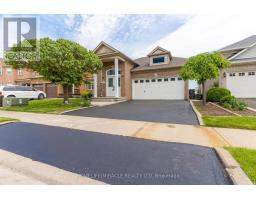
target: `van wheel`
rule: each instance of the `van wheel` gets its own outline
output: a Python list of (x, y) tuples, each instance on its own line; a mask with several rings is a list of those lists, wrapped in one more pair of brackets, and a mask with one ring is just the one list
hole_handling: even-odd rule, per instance
[(15, 95), (8, 95), (7, 98), (15, 98)]
[(39, 94), (38, 96), (38, 100), (41, 100), (45, 98), (44, 95), (45, 94)]

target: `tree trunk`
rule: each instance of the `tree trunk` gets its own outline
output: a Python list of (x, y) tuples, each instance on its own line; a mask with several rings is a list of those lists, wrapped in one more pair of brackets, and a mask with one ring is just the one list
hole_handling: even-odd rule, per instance
[(68, 85), (63, 85), (63, 90), (64, 98), (64, 102), (62, 103), (67, 104), (69, 103), (68, 89)]
[(205, 86), (205, 82), (203, 82), (202, 85), (203, 101), (203, 105), (206, 105), (206, 95)]

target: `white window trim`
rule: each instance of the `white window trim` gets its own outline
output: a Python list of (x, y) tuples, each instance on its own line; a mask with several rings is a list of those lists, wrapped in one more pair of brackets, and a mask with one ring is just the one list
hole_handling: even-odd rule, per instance
[[(162, 55), (152, 56), (150, 58), (150, 66), (153, 66), (167, 64), (169, 61), (169, 57), (166, 53), (166, 55)], [(159, 58), (160, 57), (164, 57), (164, 62), (158, 63), (153, 63), (153, 59), (155, 58)]]

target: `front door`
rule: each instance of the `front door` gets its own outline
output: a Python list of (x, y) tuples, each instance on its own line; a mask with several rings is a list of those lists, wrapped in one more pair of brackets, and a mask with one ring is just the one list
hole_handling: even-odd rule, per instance
[[(108, 76), (107, 79), (106, 95), (106, 96), (113, 97), (115, 96), (115, 87), (116, 89), (115, 84), (115, 76)], [(120, 76), (118, 79), (118, 84), (119, 96), (121, 96), (121, 95), (120, 91), (121, 93), (120, 82)]]

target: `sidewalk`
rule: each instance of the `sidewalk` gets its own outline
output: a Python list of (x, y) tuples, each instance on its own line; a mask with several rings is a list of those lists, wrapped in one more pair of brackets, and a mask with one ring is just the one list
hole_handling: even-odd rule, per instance
[(205, 146), (212, 147), (221, 147), (229, 145), (221, 136), (217, 134), (216, 130), (212, 128), (190, 125), (175, 124), (157, 123), (138, 121), (125, 120), (121, 120), (101, 118), (83, 117), (63, 115), (45, 114), (26, 113), (18, 112), (0, 111), (0, 116), (6, 117), (10, 117), (18, 119), (24, 122), (32, 123), (76, 129), (117, 135), (127, 136), (139, 138), (155, 140), (171, 142), (186, 143)]
[(40, 185), (44, 184), (57, 185), (99, 185), (105, 184), (105, 183), (92, 179), (67, 171), (45, 164), (40, 162), (34, 161), (28, 158), (6, 151), (0, 149), (0, 185), (11, 185), (9, 184), (18, 185), (24, 184), (27, 185), (34, 185), (32, 184)]

